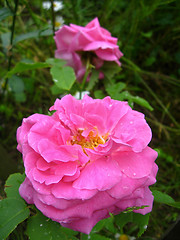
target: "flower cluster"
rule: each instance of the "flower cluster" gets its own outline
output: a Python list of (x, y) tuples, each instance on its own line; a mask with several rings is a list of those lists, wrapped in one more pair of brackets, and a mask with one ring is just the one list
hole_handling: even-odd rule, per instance
[[(87, 69), (87, 65), (92, 64), (96, 69), (100, 69), (103, 65), (105, 61), (113, 61), (120, 65), (119, 58), (123, 56), (119, 49), (119, 47), (117, 44), (117, 38), (112, 37), (109, 31), (101, 27), (99, 23), (98, 18), (95, 19), (88, 23), (85, 27), (79, 26), (72, 24), (69, 26), (64, 25), (60, 30), (56, 32), (55, 36), (55, 40), (57, 48), (55, 53), (55, 57), (58, 58), (63, 59), (67, 61), (67, 65), (72, 67), (75, 71), (76, 75), (78, 81), (81, 81), (83, 78)], [(103, 78), (104, 76), (101, 71), (98, 78)]]
[(83, 232), (88, 234), (92, 228), (99, 220), (109, 217), (109, 213), (117, 214), (129, 207), (134, 207), (149, 206), (134, 211), (139, 213), (145, 214), (151, 211), (153, 202), (153, 197), (148, 185), (154, 184), (156, 180), (157, 166), (154, 162), (158, 153), (148, 146), (152, 136), (150, 128), (146, 122), (142, 113), (132, 110), (127, 103), (114, 100), (109, 97), (102, 99), (93, 99), (86, 94), (82, 100), (78, 100), (68, 94), (60, 100), (58, 98), (50, 110), (55, 111), (52, 116), (40, 114), (36, 114), (24, 119), (17, 132), (18, 150), (22, 152), (25, 169), (26, 177), (25, 181), (21, 184), (19, 191), (21, 196), (30, 204), (35, 204), (38, 209), (46, 216), (66, 227)]

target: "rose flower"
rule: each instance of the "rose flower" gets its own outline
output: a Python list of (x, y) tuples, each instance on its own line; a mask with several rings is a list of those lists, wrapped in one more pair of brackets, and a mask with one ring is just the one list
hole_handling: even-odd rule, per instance
[(78, 100), (70, 95), (67, 95), (60, 100), (58, 98), (50, 109), (55, 111), (52, 116), (40, 114), (35, 114), (23, 120), (22, 124), (17, 131), (18, 150), (22, 153), (25, 169), (26, 179), (21, 185), (19, 191), (21, 196), (30, 204), (35, 204), (38, 209), (45, 215), (53, 220), (59, 222), (62, 226), (89, 234), (92, 228), (99, 220), (109, 217), (109, 213), (116, 214), (120, 213), (128, 207), (141, 207), (145, 205), (148, 207), (134, 211), (142, 214), (146, 214), (152, 210), (153, 196), (148, 187), (155, 183), (155, 179), (158, 167), (154, 162), (157, 156), (157, 152), (147, 146), (150, 141), (152, 136), (150, 128), (146, 122), (142, 113), (132, 110), (126, 102), (114, 100), (109, 97), (102, 99), (93, 99), (86, 94), (82, 100)]
[[(87, 62), (83, 61), (88, 59), (89, 63), (97, 69), (101, 68), (105, 60), (106, 61), (113, 61), (120, 65), (119, 58), (123, 56), (119, 49), (119, 47), (117, 44), (117, 38), (112, 37), (110, 32), (100, 26), (98, 18), (96, 18), (90, 22), (84, 27), (72, 24), (69, 26), (65, 25), (59, 30), (55, 34), (55, 40), (57, 48), (55, 53), (55, 57), (58, 58), (63, 59), (67, 61), (67, 65), (72, 67), (75, 71), (76, 75), (78, 81), (81, 81), (86, 71), (86, 66)], [(103, 73), (100, 71), (99, 78), (103, 78)]]

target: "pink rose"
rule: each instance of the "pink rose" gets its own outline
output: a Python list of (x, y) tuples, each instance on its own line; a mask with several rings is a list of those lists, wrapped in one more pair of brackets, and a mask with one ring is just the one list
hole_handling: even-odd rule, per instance
[[(119, 58), (124, 55), (121, 53), (117, 44), (117, 38), (112, 37), (110, 32), (100, 26), (98, 18), (96, 18), (93, 20), (84, 27), (79, 26), (72, 24), (69, 26), (64, 25), (61, 29), (56, 32), (55, 39), (57, 49), (55, 53), (55, 57), (66, 60), (68, 65), (74, 68), (76, 75), (78, 80), (81, 81), (86, 71), (86, 65), (83, 61), (83, 57), (87, 60), (88, 57), (90, 59), (90, 63), (95, 66), (96, 69), (100, 69), (104, 62), (105, 61), (115, 61), (120, 66)], [(99, 78), (103, 78), (102, 72)]]
[(52, 116), (48, 116), (41, 114), (35, 114), (23, 120), (22, 126), (18, 128), (17, 132), (18, 150), (22, 152), (25, 169), (26, 177), (25, 181), (21, 184), (19, 191), (21, 196), (30, 204), (35, 204), (38, 209), (45, 215), (53, 220), (58, 222), (63, 226), (88, 234), (92, 228), (99, 220), (109, 217), (109, 212), (117, 214), (129, 207), (148, 205), (148, 207), (134, 211), (142, 214), (146, 214), (152, 210), (153, 198), (152, 194), (148, 186), (154, 184), (156, 175), (158, 168), (154, 162), (157, 156), (157, 152), (147, 146), (151, 139), (151, 130), (146, 122), (142, 113), (132, 110), (127, 103), (113, 100), (109, 97), (102, 99), (93, 99), (86, 94), (82, 100), (78, 100), (70, 95), (67, 95), (60, 100), (58, 98), (53, 106), (49, 110), (57, 110)]

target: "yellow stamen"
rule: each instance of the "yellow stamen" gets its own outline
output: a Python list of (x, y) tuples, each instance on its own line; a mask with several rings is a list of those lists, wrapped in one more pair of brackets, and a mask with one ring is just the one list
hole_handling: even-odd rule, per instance
[(107, 140), (108, 134), (103, 135), (105, 136), (100, 136), (97, 134), (95, 135), (94, 131), (90, 131), (88, 136), (86, 138), (83, 136), (82, 135), (83, 130), (78, 130), (78, 134), (72, 137), (74, 138), (71, 141), (71, 143), (72, 145), (77, 144), (82, 146), (82, 148), (88, 148), (92, 149), (96, 148), (99, 144), (104, 144), (108, 139)]

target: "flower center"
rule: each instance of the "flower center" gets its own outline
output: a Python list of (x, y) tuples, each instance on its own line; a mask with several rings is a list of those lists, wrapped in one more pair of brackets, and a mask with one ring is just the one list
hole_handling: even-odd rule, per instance
[(71, 143), (72, 145), (77, 144), (82, 146), (82, 148), (87, 148), (94, 149), (96, 147), (100, 144), (104, 144), (108, 139), (107, 140), (108, 134), (102, 135), (104, 136), (99, 136), (97, 133), (96, 136), (94, 131), (90, 131), (87, 137), (82, 136), (82, 134), (83, 130), (78, 130), (78, 134), (72, 137), (74, 138), (71, 141)]

